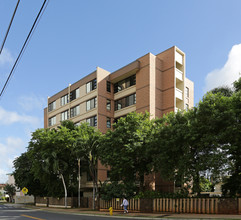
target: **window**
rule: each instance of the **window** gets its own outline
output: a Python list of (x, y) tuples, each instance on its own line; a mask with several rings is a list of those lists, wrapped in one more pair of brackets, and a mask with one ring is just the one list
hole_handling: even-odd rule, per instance
[(70, 116), (71, 118), (76, 116), (80, 114), (80, 106), (78, 106), (80, 105), (76, 106), (70, 109)]
[(115, 101), (115, 111), (127, 107), (136, 103), (136, 94), (132, 94), (132, 95), (125, 97), (121, 99)]
[(106, 121), (107, 125), (106, 123), (107, 127), (107, 128), (111, 128), (111, 120), (108, 116)]
[(48, 107), (48, 110), (49, 112), (55, 109), (56, 109), (56, 101), (55, 101), (51, 103), (50, 103)]
[(80, 120), (79, 122), (75, 123), (75, 126), (79, 126), (81, 124)]
[(111, 110), (111, 100), (107, 99), (106, 108), (107, 110)]
[(90, 126), (95, 127), (97, 126), (97, 116), (92, 116), (94, 117), (91, 117), (87, 119), (86, 120), (87, 124), (88, 122)]
[(190, 109), (189, 108), (189, 105), (187, 103), (186, 105), (186, 110)]
[(185, 87), (185, 95), (188, 99), (189, 97), (189, 88), (187, 87)]
[(72, 101), (78, 98), (79, 98), (79, 89), (80, 88), (76, 89), (70, 92), (70, 101)]
[(69, 117), (69, 111), (68, 110), (61, 113), (61, 121), (67, 120)]
[(49, 118), (48, 123), (49, 126), (52, 126), (56, 124), (56, 116)]
[(86, 102), (86, 111), (90, 110), (96, 107), (97, 105), (97, 98), (96, 97), (87, 101)]
[(136, 75), (133, 75), (125, 79), (114, 84), (114, 93), (116, 93), (136, 84)]
[(68, 103), (69, 101), (69, 95), (68, 94), (62, 97), (61, 98), (61, 106), (62, 106)]
[(111, 92), (111, 84), (108, 80), (106, 83), (106, 86), (107, 92)]
[(87, 171), (87, 181), (93, 181), (93, 179), (91, 175), (90, 174), (89, 168)]
[(95, 79), (91, 81), (86, 84), (86, 93), (88, 93), (93, 90), (96, 89), (96, 84), (97, 86), (96, 81), (96, 79)]
[(110, 178), (110, 170), (107, 170), (107, 180), (111, 179)]

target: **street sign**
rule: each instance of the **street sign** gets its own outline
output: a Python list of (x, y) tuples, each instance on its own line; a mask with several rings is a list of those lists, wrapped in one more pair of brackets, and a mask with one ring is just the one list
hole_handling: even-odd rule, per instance
[(25, 186), (22, 190), (23, 194), (27, 194), (28, 192), (28, 190)]

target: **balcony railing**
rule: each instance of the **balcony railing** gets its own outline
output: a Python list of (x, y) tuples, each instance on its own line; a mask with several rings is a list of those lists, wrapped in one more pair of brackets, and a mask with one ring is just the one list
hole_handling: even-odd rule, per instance
[(181, 109), (176, 107), (175, 108), (175, 113), (178, 113), (176, 112), (181, 111)]
[(182, 81), (183, 81), (183, 72), (180, 70), (176, 68), (175, 70), (175, 74), (176, 78)]
[(176, 87), (175, 96), (175, 97), (179, 99), (179, 100), (183, 100), (183, 91), (177, 88)]

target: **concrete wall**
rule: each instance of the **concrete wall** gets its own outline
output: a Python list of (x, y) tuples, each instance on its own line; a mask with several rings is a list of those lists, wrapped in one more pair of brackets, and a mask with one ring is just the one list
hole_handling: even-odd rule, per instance
[(27, 203), (31, 204), (34, 204), (34, 196), (30, 196), (26, 195), (27, 196), (15, 196), (15, 203), (18, 204), (29, 204)]

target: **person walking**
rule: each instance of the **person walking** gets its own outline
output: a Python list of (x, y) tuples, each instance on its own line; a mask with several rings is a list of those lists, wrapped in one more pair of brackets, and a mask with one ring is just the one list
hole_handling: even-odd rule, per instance
[(124, 213), (128, 213), (128, 212), (127, 208), (129, 204), (126, 198), (125, 197), (121, 205), (122, 206), (124, 206)]

